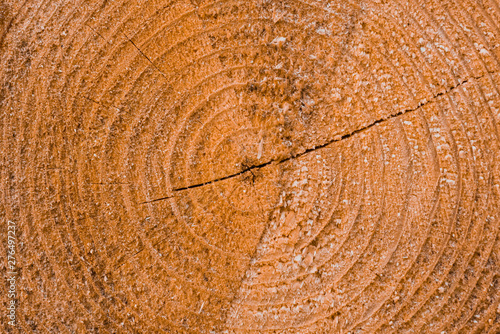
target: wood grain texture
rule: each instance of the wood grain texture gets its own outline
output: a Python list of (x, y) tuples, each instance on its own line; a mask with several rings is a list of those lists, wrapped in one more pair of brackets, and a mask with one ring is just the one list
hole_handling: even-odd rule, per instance
[[(0, 220), (17, 222), (19, 264), (17, 326), (9, 326), (2, 310), (1, 333), (500, 333), (500, 5), (498, 0), (427, 0), (143, 1), (139, 0), (93, 1), (11, 0), (0, 3)], [(7, 305), (7, 283), (0, 285), (1, 306)], [(0, 240), (6, 246), (8, 233), (1, 233)], [(7, 261), (0, 261), (0, 270), (5, 273)]]

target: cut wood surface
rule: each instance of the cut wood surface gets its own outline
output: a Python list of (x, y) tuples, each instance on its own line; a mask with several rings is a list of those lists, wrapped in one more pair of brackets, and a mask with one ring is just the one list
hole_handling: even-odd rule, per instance
[(0, 169), (1, 273), (7, 273), (7, 221), (17, 224), (16, 325), (8, 324), (7, 313), (9, 282), (0, 285), (1, 333), (500, 333), (500, 4), (498, 0), (355, 0), (99, 1), (8, 0), (0, 3)]

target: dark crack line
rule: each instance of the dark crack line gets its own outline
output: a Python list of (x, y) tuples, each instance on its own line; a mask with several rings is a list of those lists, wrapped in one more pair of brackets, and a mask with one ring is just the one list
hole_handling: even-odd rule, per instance
[[(146, 58), (153, 67), (168, 81), (167, 77), (153, 62), (137, 45), (133, 42), (131, 38), (129, 38), (127, 34), (125, 34), (122, 30), (122, 33), (126, 38), (139, 52), (142, 56)], [(102, 36), (99, 32), (92, 27), (86, 23), (84, 23), (85, 25), (106, 42), (111, 45), (112, 45), (109, 41)]]
[(123, 34), (135, 48), (139, 51), (141, 55), (145, 57), (154, 68), (164, 77), (167, 82), (168, 82), (167, 76), (160, 70), (146, 54), (133, 42), (131, 38), (130, 38), (123, 32), (122, 32)]
[[(197, 188), (208, 185), (225, 180), (236, 177), (243, 174), (247, 172), (251, 172), (255, 169), (260, 169), (277, 161), (275, 160), (270, 160), (270, 161), (257, 165), (253, 165), (242, 170), (242, 171), (216, 179), (202, 183), (184, 187), (176, 188), (173, 189), (173, 192), (176, 192), (191, 189)], [(147, 201), (141, 202), (141, 204), (151, 203), (163, 200), (172, 198), (175, 196), (167, 196)]]
[(84, 25), (91, 29), (91, 30), (107, 43), (111, 45), (112, 45), (108, 40), (103, 37), (100, 33), (88, 24), (85, 21)]
[[(375, 121), (359, 129), (353, 131), (338, 138), (330, 140), (323, 144), (307, 149), (300, 153), (292, 155), (283, 159), (274, 159), (258, 165), (253, 165), (246, 168), (239, 172), (206, 182), (179, 188), (175, 188), (171, 191), (175, 192), (198, 188), (239, 176), (247, 172), (251, 172), (255, 169), (260, 169), (273, 163), (280, 164), (302, 156), (314, 151), (324, 148), (336, 142), (342, 141), (382, 123), (394, 118), (413, 112), (433, 102), (440, 97), (446, 95), (467, 82), (472, 79), (479, 80), (485, 76), (486, 74), (479, 76), (473, 76), (470, 78), (464, 80), (442, 92), (438, 93), (428, 100), (424, 102), (419, 102), (415, 108), (406, 109), (394, 114), (389, 115), (389, 116)], [(175, 195), (171, 195), (139, 203), (140, 204), (152, 203), (173, 198)], [(495, 72), (488, 71), (490, 74)]]
[[(295, 155), (286, 158), (276, 162), (282, 163), (299, 157), (319, 149), (321, 149), (333, 143), (341, 141), (350, 138), (350, 137), (367, 130), (379, 124), (387, 121), (391, 119), (396, 118), (405, 114), (413, 112), (435, 101), (438, 97), (446, 95), (460, 86), (468, 82), (471, 78), (464, 80), (456, 85), (449, 88), (443, 92), (437, 94), (431, 98), (427, 101), (423, 102), (419, 102), (415, 108), (407, 109), (401, 111), (397, 113), (389, 115), (389, 116), (375, 121), (361, 128), (344, 135), (339, 138), (333, 139), (321, 145), (313, 147)], [(482, 78), (486, 75), (482, 75), (477, 77), (471, 77), (478, 80)]]

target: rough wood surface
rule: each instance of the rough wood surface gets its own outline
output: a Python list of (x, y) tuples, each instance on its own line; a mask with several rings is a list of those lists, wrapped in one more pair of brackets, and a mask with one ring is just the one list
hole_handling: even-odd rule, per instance
[[(17, 267), (19, 271), (16, 326), (9, 325), (6, 316), (8, 283), (1, 284), (1, 333), (500, 333), (500, 6), (498, 0), (355, 0), (99, 1), (8, 0), (0, 4), (0, 207), (2, 253), (7, 245), (6, 221), (16, 222), (18, 228)], [(7, 272), (7, 261), (2, 258), (0, 271)]]

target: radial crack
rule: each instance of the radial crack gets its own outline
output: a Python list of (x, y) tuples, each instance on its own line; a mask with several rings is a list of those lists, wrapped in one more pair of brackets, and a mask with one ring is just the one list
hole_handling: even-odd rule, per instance
[(133, 42), (131, 38), (130, 38), (123, 32), (122, 32), (123, 34), (129, 41), (139, 52), (142, 56), (144, 56), (159, 73), (168, 81), (167, 77), (166, 76), (153, 62), (137, 45)]
[[(276, 162), (276, 160), (270, 160), (270, 161), (257, 165), (253, 165), (246, 168), (239, 172), (216, 179), (202, 183), (188, 186), (184, 187), (174, 188), (173, 190), (174, 192), (186, 190), (196, 188), (215, 183), (221, 181), (236, 177), (237, 176), (241, 175), (247, 172), (252, 172), (252, 170), (262, 168), (274, 162)], [(172, 198), (174, 196), (167, 196), (147, 201), (142, 202), (139, 204), (151, 203), (163, 200)]]
[[(335, 138), (320, 145), (307, 149), (300, 153), (294, 154), (282, 159), (273, 159), (261, 164), (248, 166), (239, 172), (209, 181), (184, 187), (175, 188), (171, 191), (175, 192), (197, 188), (208, 185), (239, 176), (247, 172), (252, 172), (253, 170), (262, 168), (273, 163), (281, 164), (282, 163), (300, 157), (309, 153), (326, 147), (332, 144), (349, 138), (357, 134), (367, 130), (378, 124), (380, 124), (394, 118), (416, 111), (425, 106), (435, 101), (439, 97), (449, 93), (472, 79), (479, 80), (485, 76), (486, 74), (479, 76), (473, 76), (458, 83), (442, 92), (438, 93), (428, 100), (421, 102), (414, 108), (402, 110), (394, 114), (392, 114), (384, 118), (379, 119), (363, 127), (343, 135), (339, 138)], [(147, 201), (141, 202), (140, 204), (152, 203), (163, 200), (173, 198), (175, 195), (171, 195)], [(491, 74), (495, 72), (487, 72)]]

